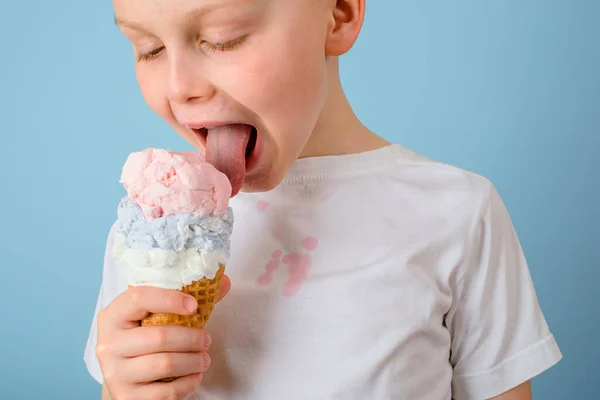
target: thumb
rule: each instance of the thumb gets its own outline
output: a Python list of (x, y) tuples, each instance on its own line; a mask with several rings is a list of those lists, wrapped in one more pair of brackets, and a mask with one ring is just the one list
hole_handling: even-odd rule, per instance
[(228, 294), (231, 289), (231, 282), (230, 278), (226, 275), (223, 275), (220, 288), (220, 292), (218, 301), (220, 301)]

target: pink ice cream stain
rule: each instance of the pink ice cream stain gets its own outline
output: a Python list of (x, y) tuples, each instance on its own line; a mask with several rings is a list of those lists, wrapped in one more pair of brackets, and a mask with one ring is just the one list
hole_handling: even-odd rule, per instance
[(281, 262), (281, 257), (283, 253), (281, 250), (275, 250), (271, 256), (272, 258), (266, 266), (266, 271), (262, 275), (257, 278), (257, 283), (262, 286), (266, 286), (272, 282), (272, 276), (275, 270), (280, 266)]
[(316, 238), (312, 237), (308, 237), (302, 240), (302, 246), (305, 250), (312, 251), (316, 249), (318, 245), (318, 241)]
[[(299, 252), (293, 252), (285, 255), (281, 258), (283, 252), (277, 249), (272, 255), (271, 261), (266, 266), (266, 272), (257, 278), (257, 283), (264, 286), (270, 284), (272, 281), (274, 271), (279, 267), (281, 263), (288, 265), (288, 279), (282, 294), (285, 296), (294, 296), (299, 292), (304, 282), (308, 276), (312, 265), (312, 257), (309, 253)], [(315, 250), (318, 246), (318, 240), (313, 237), (307, 237), (301, 241), (303, 250), (310, 252)]]
[(264, 212), (266, 210), (270, 203), (267, 201), (259, 201), (256, 206), (258, 211), (260, 212)]
[(307, 277), (312, 263), (312, 257), (307, 254), (292, 253), (287, 255), (283, 259), (283, 263), (290, 265), (289, 266), (289, 278), (284, 289), (283, 294), (285, 296), (293, 296), (298, 293), (301, 288), (304, 281)]

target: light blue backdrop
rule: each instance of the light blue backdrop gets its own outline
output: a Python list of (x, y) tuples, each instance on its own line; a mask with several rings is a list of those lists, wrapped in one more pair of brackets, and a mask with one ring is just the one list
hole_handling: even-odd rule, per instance
[[(600, 361), (598, 296), (600, 277), (600, 28), (600, 0), (416, 1), (368, 0), (367, 22), (357, 46), (343, 61), (343, 82), (359, 116), (375, 131), (424, 154), (486, 175), (495, 183), (509, 208), (529, 261), (541, 304), (565, 357), (559, 365), (533, 382), (537, 400), (600, 399), (600, 384), (597, 380)], [(120, 168), (128, 152), (149, 146), (185, 149), (186, 145), (146, 108), (136, 86), (129, 47), (113, 25), (110, 1), (3, 1), (0, 10), (0, 136), (0, 209), (3, 213), (0, 234), (1, 298), (0, 337), (0, 399), (96, 399), (100, 388), (88, 375), (81, 358), (99, 286), (104, 241), (122, 191), (118, 183)]]

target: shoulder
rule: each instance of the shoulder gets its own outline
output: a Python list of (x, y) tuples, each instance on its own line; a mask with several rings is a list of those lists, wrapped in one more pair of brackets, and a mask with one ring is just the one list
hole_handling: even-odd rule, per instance
[(401, 146), (395, 145), (395, 161), (386, 172), (387, 189), (393, 202), (401, 199), (421, 213), (447, 218), (458, 219), (469, 224), (476, 224), (488, 208), (493, 198), (498, 196), (497, 190), (490, 179), (472, 171), (431, 159)]
[(481, 197), (486, 197), (493, 189), (493, 185), (490, 180), (486, 177), (471, 171), (462, 168), (425, 157), (425, 156), (400, 146), (396, 146), (394, 150), (395, 154), (395, 162), (393, 168), (390, 169), (390, 173), (395, 174), (402, 178), (405, 182), (408, 181), (421, 188), (429, 191), (441, 194), (445, 193), (456, 196), (465, 195)]

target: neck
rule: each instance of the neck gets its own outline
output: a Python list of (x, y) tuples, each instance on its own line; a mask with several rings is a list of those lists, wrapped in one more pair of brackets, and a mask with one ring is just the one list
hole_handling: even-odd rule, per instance
[(389, 145), (388, 142), (371, 131), (360, 121), (353, 111), (343, 90), (340, 78), (337, 59), (331, 59), (328, 66), (329, 74), (328, 95), (320, 117), (310, 138), (302, 152), (299, 158), (350, 154), (363, 152), (377, 149)]

